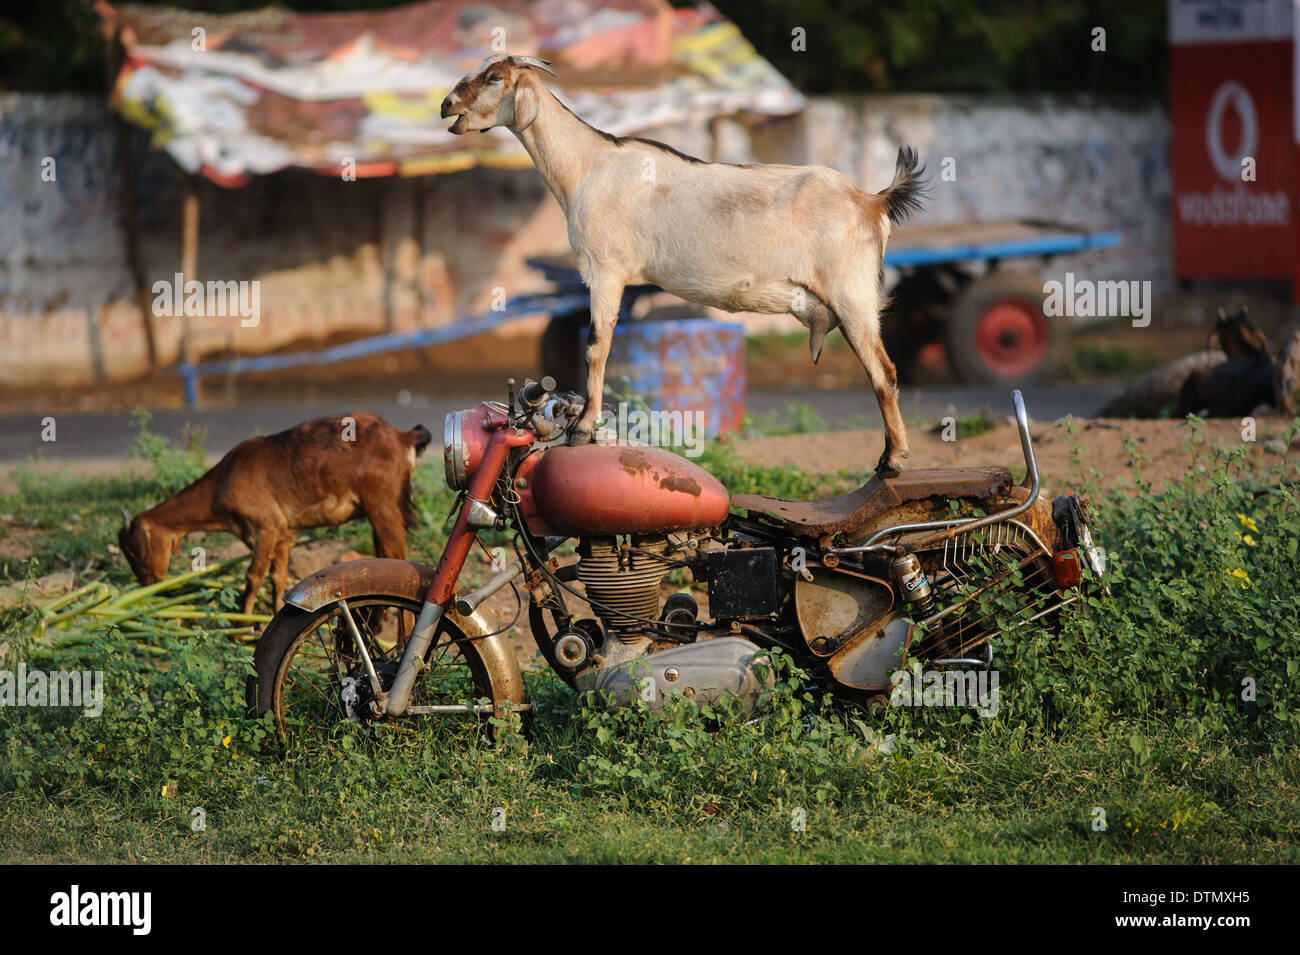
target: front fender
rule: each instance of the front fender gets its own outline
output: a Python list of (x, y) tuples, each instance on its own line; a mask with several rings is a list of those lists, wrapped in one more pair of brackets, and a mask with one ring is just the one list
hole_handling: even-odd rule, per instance
[[(340, 600), (372, 595), (388, 595), (423, 601), (434, 576), (435, 568), (403, 560), (380, 558), (364, 558), (329, 566), (303, 579), (286, 593), (284, 599), (287, 604), (312, 612)], [(526, 695), (518, 662), (504, 635), (484, 636), (494, 629), (479, 610), (468, 616), (457, 613), (453, 605), (444, 611), (445, 618), (474, 640), (473, 646), (487, 670), (499, 704), (503, 698), (519, 704), (526, 703)]]

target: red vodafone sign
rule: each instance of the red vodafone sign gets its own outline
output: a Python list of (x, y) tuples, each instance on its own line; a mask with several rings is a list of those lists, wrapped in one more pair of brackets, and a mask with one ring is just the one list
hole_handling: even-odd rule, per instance
[(1181, 278), (1293, 278), (1296, 274), (1296, 192), (1297, 136), (1293, 31), (1300, 0), (1170, 0), (1172, 156), (1175, 273)]

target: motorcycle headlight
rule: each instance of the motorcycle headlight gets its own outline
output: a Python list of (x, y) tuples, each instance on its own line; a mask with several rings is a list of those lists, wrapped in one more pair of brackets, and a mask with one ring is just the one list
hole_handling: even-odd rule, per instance
[(468, 468), (467, 445), (463, 434), (466, 412), (462, 410), (448, 413), (445, 418), (444, 437), (444, 456), (445, 476), (448, 487), (454, 490), (464, 490), (468, 483)]
[(495, 418), (500, 422), (506, 419), (507, 411), (504, 405), (498, 402), (484, 402), (474, 408), (448, 413), (445, 420), (444, 433), (444, 461), (446, 482), (451, 490), (466, 490), (483, 457), (491, 434), (485, 423)]

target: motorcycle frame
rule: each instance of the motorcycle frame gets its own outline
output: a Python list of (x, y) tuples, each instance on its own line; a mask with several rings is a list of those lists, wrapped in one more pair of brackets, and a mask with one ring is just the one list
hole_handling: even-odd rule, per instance
[(1020, 442), (1026, 466), (1026, 476), (1030, 483), (1030, 490), (1025, 500), (1012, 508), (979, 518), (956, 518), (896, 525), (880, 529), (862, 544), (828, 549), (824, 553), (838, 555), (860, 553), (878, 549), (893, 549), (895, 545), (883, 545), (879, 543), (882, 539), (908, 533), (931, 530), (939, 532), (912, 543), (914, 548), (921, 548), (940, 543), (946, 539), (970, 533), (985, 527), (1015, 519), (1030, 509), (1038, 499), (1041, 488), (1039, 473), (1029, 431), (1027, 412), (1021, 392), (1017, 389), (1013, 393), (1013, 403)]
[(489, 514), (492, 493), (513, 449), (530, 446), (537, 438), (532, 432), (515, 426), (513, 421), (488, 418), (484, 424), (490, 435), (481, 463), (471, 476), (450, 535), (437, 564), (422, 607), (404, 651), (397, 674), (390, 690), (377, 698), (377, 704), (386, 716), (401, 716), (409, 705), (413, 689), (436, 631), (438, 622), (452, 600), (459, 577), (482, 522), (484, 508)]

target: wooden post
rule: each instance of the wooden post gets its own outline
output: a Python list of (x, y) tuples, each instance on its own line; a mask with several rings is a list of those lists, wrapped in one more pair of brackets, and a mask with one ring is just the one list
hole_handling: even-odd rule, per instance
[(709, 118), (708, 127), (710, 138), (710, 161), (715, 163), (720, 161), (721, 153), (721, 143), (720, 139), (721, 125), (724, 117), (720, 115)]
[[(141, 319), (145, 335), (150, 373), (158, 369), (158, 352), (152, 317), (152, 301), (141, 254), (136, 213), (136, 189), (135, 166), (130, 150), (129, 131), (120, 114), (113, 113), (115, 156), (119, 174), (119, 203), (122, 209), (125, 253), (127, 265), (141, 310)], [(106, 26), (107, 64), (107, 85), (111, 91), (114, 87), (125, 55), (116, 26)]]
[[(197, 260), (198, 254), (200, 209), (197, 176), (193, 174), (185, 174), (184, 179), (184, 195), (181, 246), (181, 265), (182, 281), (186, 283), (197, 279)], [(193, 362), (193, 329), (190, 315), (184, 315), (182, 321), (181, 361), (186, 363)], [(185, 288), (181, 289), (183, 298)]]

